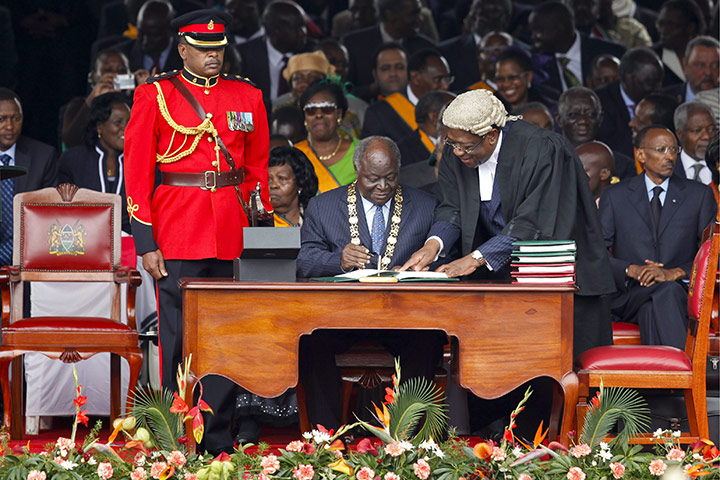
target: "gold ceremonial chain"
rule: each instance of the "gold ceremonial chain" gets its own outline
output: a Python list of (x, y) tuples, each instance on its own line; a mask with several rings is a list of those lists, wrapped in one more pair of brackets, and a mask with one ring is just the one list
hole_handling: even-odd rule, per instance
[[(390, 264), (396, 246), (401, 220), (403, 195), (402, 197), (402, 187), (398, 185), (394, 196), (395, 204), (391, 220), (391, 225), (389, 234), (386, 245), (385, 253), (381, 260), (381, 270), (386, 270)], [(361, 244), (359, 236), (357, 208), (356, 181), (348, 185), (347, 201), (348, 205), (349, 225), (352, 244), (357, 245)]]
[[(220, 148), (217, 141), (218, 133), (212, 122), (212, 114), (208, 113), (203, 122), (196, 127), (187, 127), (179, 125), (173, 120), (168, 111), (166, 102), (161, 88), (158, 82), (154, 82), (158, 91), (157, 100), (161, 114), (171, 128), (174, 130), (169, 143), (168, 148), (164, 154), (156, 154), (156, 161), (159, 163), (173, 163), (193, 153), (203, 135), (206, 134), (211, 135), (215, 141), (216, 164), (219, 172), (220, 161), (219, 156)], [(174, 151), (170, 153), (176, 132), (186, 136), (182, 144)], [(187, 137), (192, 135), (196, 136), (195, 137), (191, 146), (185, 151), (179, 151), (186, 145)]]
[[(317, 155), (317, 151), (315, 153), (320, 161), (326, 161), (330, 159), (339, 151), (342, 142), (342, 138), (339, 134), (338, 137), (338, 142), (334, 150), (331, 154), (323, 156)], [(310, 147), (314, 150), (310, 141), (310, 137), (308, 135), (308, 143)]]

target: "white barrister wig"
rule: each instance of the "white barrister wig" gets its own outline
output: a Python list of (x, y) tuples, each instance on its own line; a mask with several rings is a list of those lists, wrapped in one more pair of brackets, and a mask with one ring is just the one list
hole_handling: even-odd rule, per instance
[(479, 89), (466, 92), (459, 95), (448, 105), (441, 120), (445, 126), (462, 130), (481, 136), (487, 134), (494, 126), (503, 128), (507, 121), (514, 121), (523, 117), (509, 115), (501, 101), (490, 91), (485, 89)]

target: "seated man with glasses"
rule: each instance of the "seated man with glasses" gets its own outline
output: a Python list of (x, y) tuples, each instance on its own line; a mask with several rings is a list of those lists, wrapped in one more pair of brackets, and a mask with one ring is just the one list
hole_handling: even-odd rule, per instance
[(709, 186), (672, 174), (682, 149), (672, 133), (663, 126), (652, 125), (640, 130), (635, 139), (635, 157), (643, 167), (645, 173), (605, 188), (600, 199), (599, 208), (605, 242), (611, 253), (610, 262), (618, 291), (611, 300), (611, 310), (616, 320), (639, 324), (643, 344), (656, 345), (669, 345), (684, 349), (686, 336), (688, 282), (694, 258), (701, 243), (703, 230), (713, 219), (717, 210), (714, 196)]

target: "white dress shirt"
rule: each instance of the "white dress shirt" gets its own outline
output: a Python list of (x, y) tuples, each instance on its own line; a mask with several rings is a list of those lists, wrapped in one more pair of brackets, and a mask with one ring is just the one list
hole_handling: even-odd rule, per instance
[(706, 185), (710, 185), (712, 178), (711, 172), (704, 159), (697, 161), (683, 150), (680, 155), (680, 159), (687, 178), (692, 180), (696, 172), (692, 165), (700, 164), (704, 167), (700, 171), (698, 179), (701, 182)]
[(669, 178), (666, 178), (662, 183), (658, 185), (653, 182), (647, 175), (643, 174), (647, 193), (648, 197), (648, 201), (651, 201), (654, 196), (653, 189), (658, 186), (662, 187), (663, 191), (659, 194), (660, 203), (664, 206), (666, 196), (669, 185)]
[(409, 84), (406, 87), (406, 95), (408, 99), (413, 105), (417, 105), (418, 101), (419, 101), (418, 97), (414, 94)]
[(503, 138), (503, 133), (500, 131), (496, 147), (488, 160), (477, 167), (478, 171), (480, 197), (481, 201), (490, 201), (492, 196), (495, 174), (497, 166), (498, 157)]
[(273, 47), (268, 38), (266, 38), (266, 43), (268, 54), (268, 61), (270, 80), (270, 97), (272, 101), (278, 97), (278, 90), (280, 73), (284, 67), (284, 58), (288, 58), (293, 54), (284, 54)]
[(0, 155), (9, 155), (11, 158), (8, 164), (8, 165), (13, 166), (15, 165), (15, 160), (16, 144), (13, 144), (8, 150), (4, 151), (0, 150)]

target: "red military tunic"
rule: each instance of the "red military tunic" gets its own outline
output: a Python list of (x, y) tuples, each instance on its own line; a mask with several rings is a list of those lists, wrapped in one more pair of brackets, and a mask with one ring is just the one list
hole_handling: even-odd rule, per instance
[[(199, 141), (194, 133), (187, 134), (183, 127), (195, 128), (202, 124), (202, 120), (168, 78), (179, 73), (156, 77), (154, 82), (139, 86), (135, 92), (131, 116), (125, 132), (125, 155), (124, 162), (128, 210), (139, 256), (159, 248), (166, 259), (196, 259), (215, 258), (228, 260), (239, 256), (242, 250), (242, 231), (248, 220), (233, 186), (218, 188), (213, 192), (196, 187), (160, 185), (154, 190), (156, 171), (196, 173), (207, 171), (227, 172), (231, 169), (221, 151), (217, 150), (212, 133), (202, 132)], [(194, 84), (182, 75), (178, 76), (207, 113), (213, 116), (204, 125), (206, 130), (214, 127), (233, 158), (237, 169), (243, 168), (246, 180), (240, 187), (245, 203), (249, 201), (249, 194), (259, 182), (262, 188), (262, 202), (271, 211), (268, 194), (268, 160), (269, 138), (267, 119), (261, 91), (241, 77), (222, 74), (214, 85)], [(252, 124), (253, 130), (246, 132), (237, 130), (237, 118), (242, 118), (246, 127)], [(182, 155), (192, 149), (196, 141), (195, 149), (187, 156)], [(229, 128), (229, 117), (234, 128)]]

